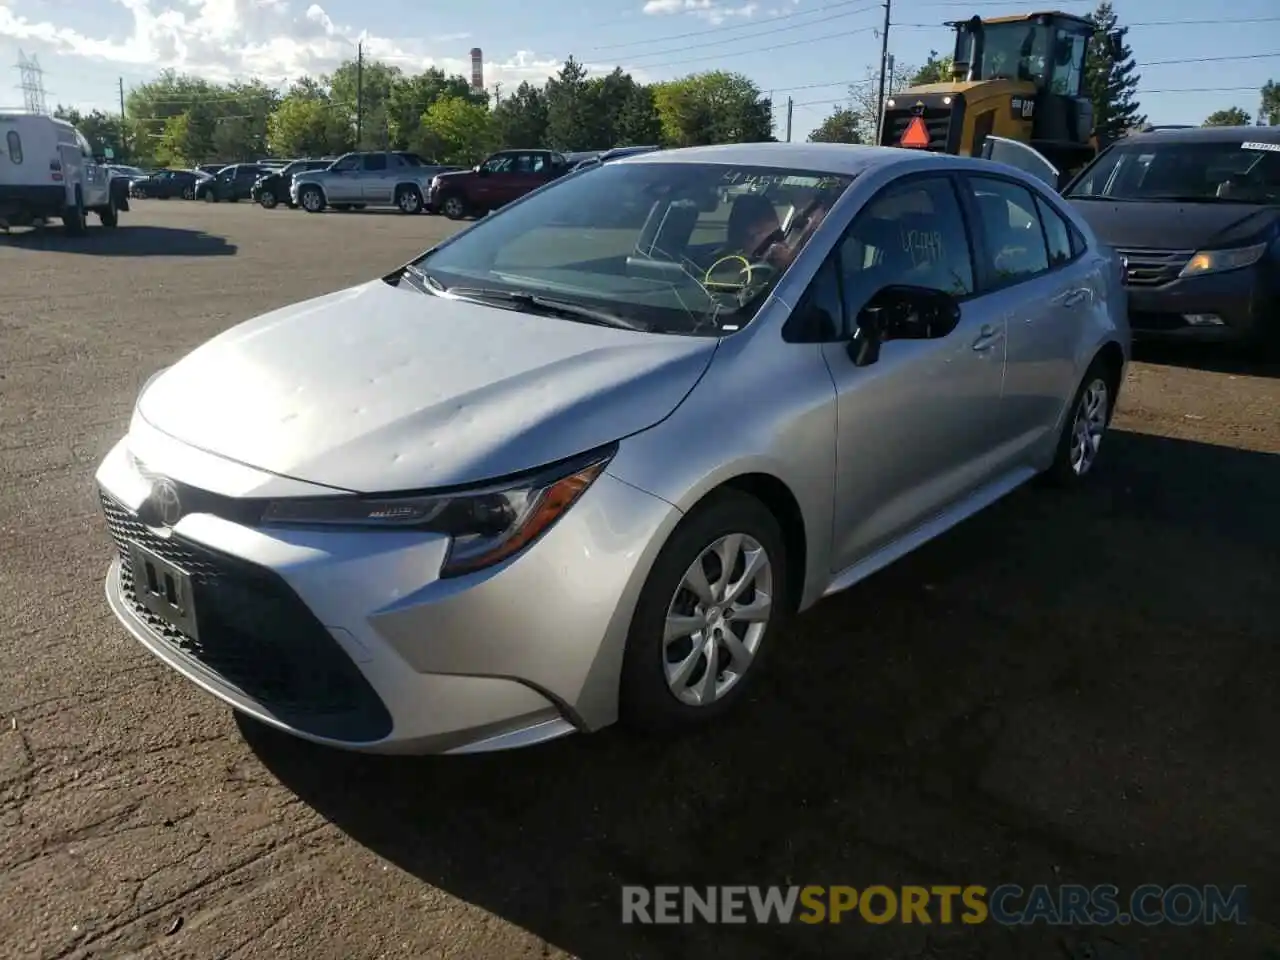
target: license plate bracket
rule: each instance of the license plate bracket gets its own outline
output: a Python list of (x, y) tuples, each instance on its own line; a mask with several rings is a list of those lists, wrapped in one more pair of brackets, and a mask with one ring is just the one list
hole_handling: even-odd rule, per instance
[(191, 579), (187, 572), (131, 540), (128, 547), (135, 594), (139, 602), (151, 613), (193, 639), (198, 639), (198, 626)]

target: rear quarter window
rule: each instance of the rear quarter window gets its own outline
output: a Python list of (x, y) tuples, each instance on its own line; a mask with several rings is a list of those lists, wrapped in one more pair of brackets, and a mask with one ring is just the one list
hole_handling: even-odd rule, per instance
[(19, 134), (16, 130), (11, 130), (7, 132), (6, 139), (7, 150), (10, 161), (15, 164), (21, 164), (23, 161), (23, 155), (21, 138)]

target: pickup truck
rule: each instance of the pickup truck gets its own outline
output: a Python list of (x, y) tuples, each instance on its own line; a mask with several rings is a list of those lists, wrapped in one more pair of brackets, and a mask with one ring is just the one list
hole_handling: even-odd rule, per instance
[(328, 207), (336, 209), (359, 209), (370, 206), (393, 206), (406, 214), (422, 213), (429, 184), (434, 176), (452, 168), (426, 160), (416, 154), (403, 151), (355, 152), (343, 155), (325, 169), (302, 172), (295, 175), (290, 186), (290, 200), (306, 212), (317, 213)]
[(497, 152), (469, 170), (440, 174), (431, 181), (427, 202), (428, 212), (441, 212), (450, 219), (459, 220), (469, 216), (482, 216), (570, 172), (572, 166), (563, 154), (551, 150), (517, 149)]

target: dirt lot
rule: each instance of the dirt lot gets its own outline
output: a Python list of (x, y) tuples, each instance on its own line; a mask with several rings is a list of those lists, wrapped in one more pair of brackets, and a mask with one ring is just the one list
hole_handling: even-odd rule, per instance
[[(1280, 369), (1198, 369), (1184, 353), (1134, 365), (1095, 486), (1076, 497), (1025, 490), (933, 545), (800, 619), (753, 706), (707, 734), (668, 747), (607, 733), (517, 754), (448, 759), (375, 760), (311, 748), (246, 723), (154, 661), (110, 618), (100, 586), (110, 554), (89, 481), (97, 461), (124, 429), (135, 393), (148, 374), (223, 328), (269, 308), (378, 275), (428, 245), (452, 225), (428, 216), (268, 212), (249, 206), (139, 201), (116, 234), (0, 236), (0, 952), (4, 957), (365, 958), (667, 957), (800, 958), (1274, 957), (1280, 945), (1280, 716), (1276, 695), (1280, 656)], [(985, 883), (1248, 884), (1254, 922), (1248, 927), (1074, 929), (845, 924), (819, 927), (621, 927), (619, 885)]]

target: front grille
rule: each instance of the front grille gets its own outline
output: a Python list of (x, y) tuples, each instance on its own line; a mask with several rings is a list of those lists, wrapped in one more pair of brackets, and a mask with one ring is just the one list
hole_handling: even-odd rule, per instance
[(1130, 311), (1130, 328), (1137, 332), (1161, 333), (1174, 331), (1190, 325), (1181, 314), (1164, 312), (1152, 312)]
[(1127, 260), (1126, 283), (1132, 286), (1157, 286), (1173, 281), (1193, 255), (1194, 251), (1146, 249), (1118, 249), (1118, 254)]
[[(928, 150), (946, 152), (952, 119), (952, 107), (926, 107), (922, 114), (930, 139)], [(897, 146), (915, 114), (911, 109), (886, 110), (882, 145)]]
[[(391, 731), (391, 718), (379, 697), (341, 647), (290, 587), (274, 572), (174, 535), (162, 536), (108, 494), (99, 492), (108, 529), (120, 555), (121, 592), (135, 613), (167, 646), (195, 661), (287, 724), (314, 735), (349, 741), (369, 741), (383, 738)], [(153, 614), (137, 599), (128, 548), (130, 540), (185, 571), (191, 579), (198, 638), (187, 635)]]

